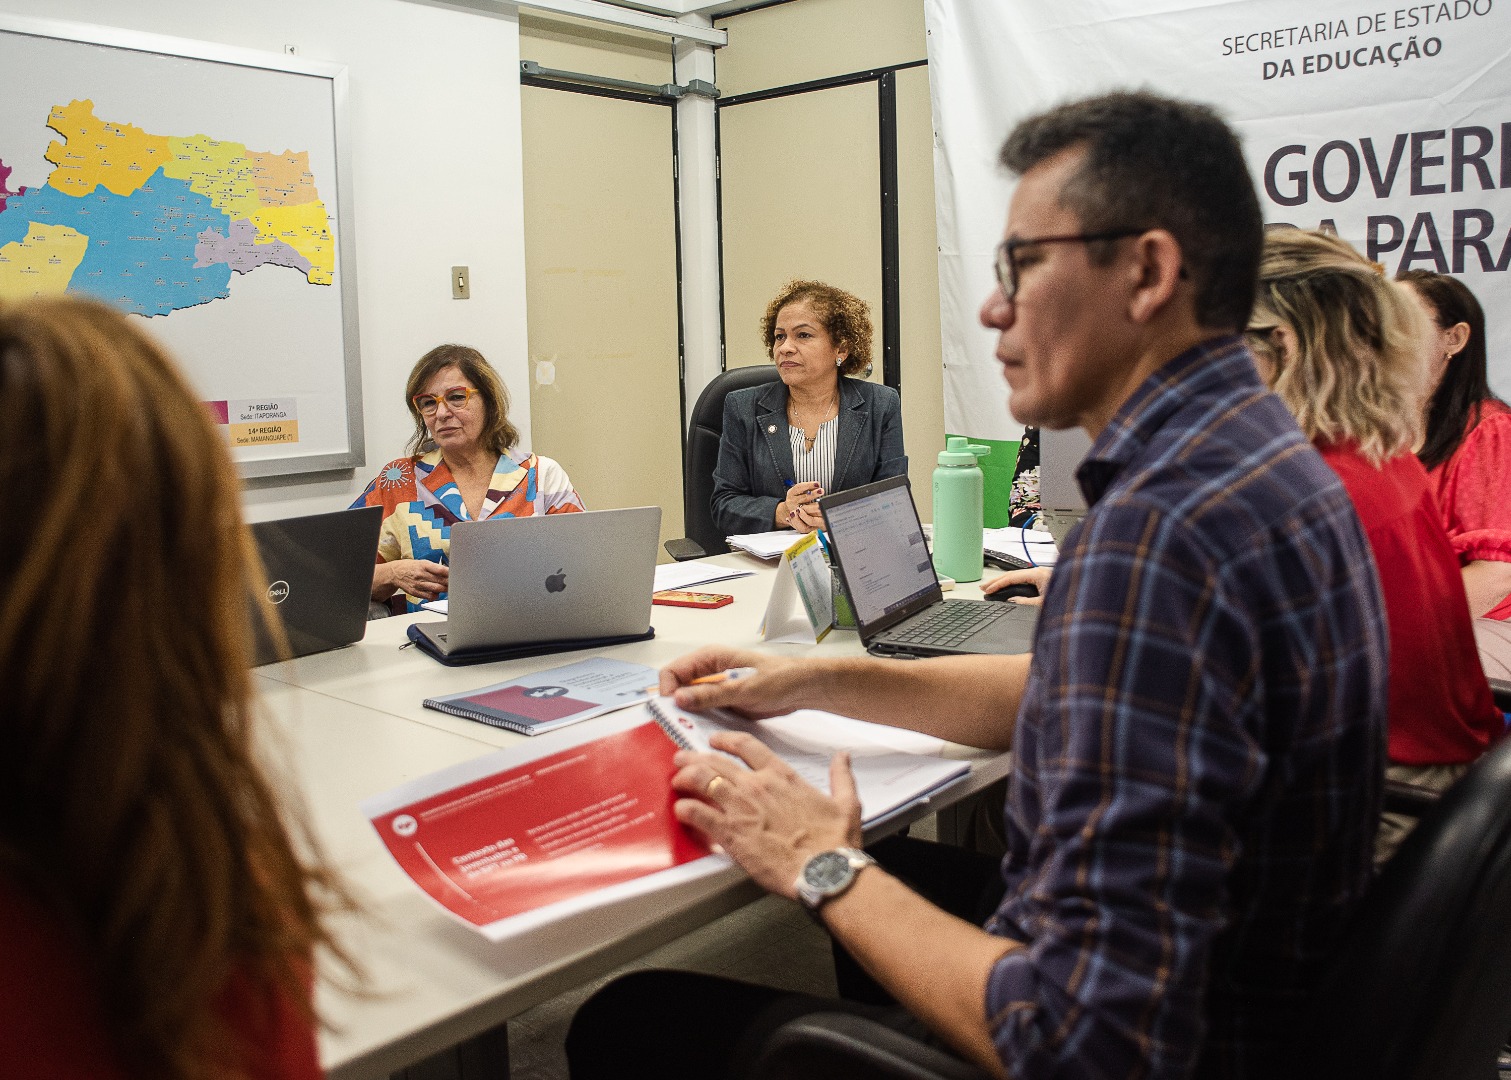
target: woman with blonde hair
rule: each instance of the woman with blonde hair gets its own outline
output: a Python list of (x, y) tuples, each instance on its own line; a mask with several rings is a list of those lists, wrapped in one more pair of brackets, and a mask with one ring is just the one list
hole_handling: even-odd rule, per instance
[(237, 480), (222, 437), (171, 361), (126, 317), (92, 301), (50, 299), (0, 305), (0, 477), (27, 536), (0, 565), (0, 681), (5, 694), (0, 761), (0, 1075), (150, 1080), (317, 1078), (312, 992), (312, 951), (332, 943), (320, 920), (326, 909), (348, 903), (338, 882), (315, 865), (307, 830), (262, 769), (255, 751), (247, 596), (263, 592), (254, 551), (241, 521)]
[[(1427, 391), (1426, 324), (1410, 297), (1337, 236), (1281, 229), (1267, 235), (1249, 338), (1262, 374), (1345, 485), (1370, 539), (1390, 627), (1388, 776), (1443, 790), (1504, 731), (1504, 719), (1495, 707), (1479, 661), (1458, 564), (1442, 526), (1426, 472), (1412, 452), (1420, 437), (1422, 404)], [(1377, 843), (1377, 860), (1387, 857), (1410, 828), (1409, 820), (1386, 814)]]

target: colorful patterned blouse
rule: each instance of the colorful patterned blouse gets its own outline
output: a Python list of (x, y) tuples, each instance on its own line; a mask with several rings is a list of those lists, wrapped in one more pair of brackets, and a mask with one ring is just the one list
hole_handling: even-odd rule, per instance
[[(385, 512), (379, 538), (378, 562), (408, 559), (443, 562), (449, 557), (450, 528), (455, 522), (472, 520), (454, 478), (439, 449), (417, 458), (403, 457), (387, 463), (351, 507), (382, 506)], [(512, 449), (499, 458), (477, 520), (583, 511), (584, 506), (564, 470), (555, 460)], [(419, 599), (401, 592), (407, 612), (419, 610)]]

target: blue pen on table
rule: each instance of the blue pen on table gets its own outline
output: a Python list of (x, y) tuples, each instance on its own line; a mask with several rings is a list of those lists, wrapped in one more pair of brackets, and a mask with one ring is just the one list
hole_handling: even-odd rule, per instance
[(832, 553), (830, 545), (823, 530), (821, 529), (814, 529), (816, 534), (824, 556), (826, 560), (832, 564)]
[(706, 685), (715, 684), (747, 677), (756, 673), (756, 669), (748, 667), (736, 667), (719, 672), (699, 677), (690, 681), (689, 685)]

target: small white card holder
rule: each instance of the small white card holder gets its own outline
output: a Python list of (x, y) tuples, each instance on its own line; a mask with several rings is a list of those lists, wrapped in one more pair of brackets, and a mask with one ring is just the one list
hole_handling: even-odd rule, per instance
[(816, 534), (812, 532), (791, 547), (782, 555), (760, 632), (764, 641), (816, 644), (830, 631), (834, 620), (833, 595), (830, 573)]

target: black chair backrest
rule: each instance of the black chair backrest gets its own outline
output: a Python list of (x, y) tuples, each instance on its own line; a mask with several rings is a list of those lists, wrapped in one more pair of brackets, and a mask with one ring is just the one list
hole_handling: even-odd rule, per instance
[(1317, 988), (1297, 1050), (1298, 1072), (1307, 1077), (1358, 1077), (1444, 1080), (1494, 1076), (1497, 1053), (1511, 1031), (1511, 739), (1487, 752), (1425, 815), (1372, 885)]
[(712, 379), (699, 395), (690, 421), (684, 461), (684, 534), (695, 541), (710, 555), (728, 552), (724, 532), (715, 526), (710, 509), (713, 472), (718, 460), (725, 397), (732, 391), (776, 381), (779, 377), (774, 365), (768, 363), (730, 369)]

